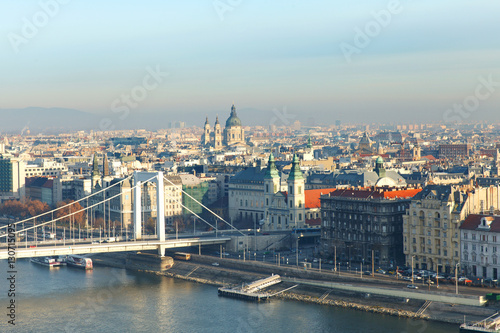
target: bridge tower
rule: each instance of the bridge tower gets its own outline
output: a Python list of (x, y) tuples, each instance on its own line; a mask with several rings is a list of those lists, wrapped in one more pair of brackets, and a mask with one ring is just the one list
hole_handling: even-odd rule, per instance
[[(135, 238), (140, 240), (142, 232), (142, 225), (141, 214), (142, 210), (141, 203), (142, 203), (141, 194), (142, 183), (147, 182), (154, 182), (156, 185), (156, 207), (157, 211), (156, 224), (156, 228), (159, 241), (165, 241), (165, 194), (163, 172), (145, 172), (135, 171), (133, 176), (134, 180), (134, 200), (133, 209)], [(160, 256), (164, 256), (166, 247), (160, 244), (158, 248)]]

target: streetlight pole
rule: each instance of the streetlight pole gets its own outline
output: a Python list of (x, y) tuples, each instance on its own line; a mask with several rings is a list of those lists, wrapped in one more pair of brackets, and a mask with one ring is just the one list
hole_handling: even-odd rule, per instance
[(298, 242), (299, 238), (297, 234), (296, 243), (296, 266), (298, 270)]
[(436, 279), (436, 288), (439, 288), (439, 266), (441, 265), (437, 264), (437, 268)]
[(458, 275), (457, 277), (458, 273), (458, 267), (460, 264), (461, 263), (457, 263), (455, 266), (455, 275), (456, 291), (457, 296), (458, 294)]
[(336, 256), (337, 258), (336, 253), (336, 246), (334, 246), (334, 268), (336, 272), (337, 270), (337, 263), (336, 258), (337, 260)]
[(414, 281), (414, 257), (415, 257), (413, 254), (412, 259), (412, 263), (411, 267), (412, 271), (412, 275), (411, 280), (413, 285)]

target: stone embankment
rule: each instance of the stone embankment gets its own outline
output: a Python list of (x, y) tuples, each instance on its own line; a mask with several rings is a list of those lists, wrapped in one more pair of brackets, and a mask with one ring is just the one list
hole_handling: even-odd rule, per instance
[[(433, 302), (423, 314), (418, 311), (425, 302), (412, 299), (401, 299), (393, 297), (346, 291), (303, 285), (299, 285), (298, 287), (275, 296), (277, 298), (345, 308), (374, 313), (416, 319), (431, 320), (452, 323), (461, 323), (465, 314), (468, 320), (478, 320), (486, 318), (493, 313), (495, 309), (487, 309), (483, 307), (460, 306), (452, 304)], [(281, 271), (276, 273), (276, 266), (271, 270), (268, 265), (256, 265), (252, 268), (252, 263), (248, 262), (244, 263), (210, 257), (198, 256), (193, 256), (193, 261), (186, 262), (176, 261), (171, 269), (165, 270), (161, 269), (155, 270), (148, 266), (140, 268), (126, 266), (127, 258), (126, 254), (117, 255), (107, 254), (98, 256), (97, 260), (100, 264), (131, 269), (168, 277), (199, 283), (216, 286), (238, 285), (251, 282), (270, 275), (272, 273), (287, 276), (299, 276), (304, 279), (306, 275), (320, 275), (315, 273), (281, 267)], [(278, 292), (292, 286), (294, 282), (283, 282), (282, 285), (275, 286), (270, 288), (270, 293)], [(218, 262), (217, 266), (212, 264)]]
[(323, 300), (317, 297), (310, 296), (293, 293), (284, 293), (277, 296), (279, 298), (298, 301), (317, 304), (323, 305), (336, 306), (351, 309), (374, 313), (403, 317), (417, 319), (429, 319), (429, 316), (424, 314), (420, 315), (415, 312), (406, 310), (397, 309), (389, 308), (381, 306), (374, 306), (364, 305), (356, 303), (340, 300), (333, 300), (325, 299)]

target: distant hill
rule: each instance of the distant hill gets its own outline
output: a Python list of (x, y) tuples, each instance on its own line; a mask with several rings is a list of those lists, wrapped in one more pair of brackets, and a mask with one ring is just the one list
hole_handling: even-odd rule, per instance
[(97, 128), (101, 118), (93, 114), (72, 109), (56, 108), (50, 108), (30, 107), (22, 109), (0, 109), (0, 131), (9, 134), (21, 133), (29, 129), (32, 134), (43, 133), (58, 133), (79, 130), (85, 130)]

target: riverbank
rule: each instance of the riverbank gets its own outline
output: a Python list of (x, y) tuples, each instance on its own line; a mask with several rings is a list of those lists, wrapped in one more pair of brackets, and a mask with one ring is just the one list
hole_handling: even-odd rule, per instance
[[(287, 300), (318, 304), (328, 306), (333, 306), (385, 315), (458, 324), (463, 322), (466, 315), (466, 321), (477, 321), (483, 319), (496, 312), (495, 309), (490, 308), (433, 302), (429, 303), (421, 300), (355, 292), (351, 291), (305, 285), (299, 285), (298, 287), (278, 295), (275, 297)], [(177, 261), (170, 269), (163, 271), (144, 269), (138, 271), (215, 286), (241, 285), (243, 283), (248, 283), (270, 275), (265, 268), (259, 267), (250, 270), (248, 265), (241, 265), (241, 263), (207, 257), (194, 256), (192, 261), (187, 262)], [(95, 264), (101, 264), (115, 267), (126, 268), (126, 254), (107, 254), (95, 256)], [(271, 292), (278, 292), (294, 285), (294, 282), (284, 282), (268, 289)], [(304, 278), (306, 274), (309, 279), (313, 274), (316, 279), (321, 276), (311, 272), (299, 271), (296, 276)], [(290, 276), (291, 272), (281, 270), (274, 273), (284, 276)], [(212, 266), (211, 263), (216, 262), (224, 263), (218, 266)], [(347, 279), (348, 284), (355, 284), (356, 281)]]

